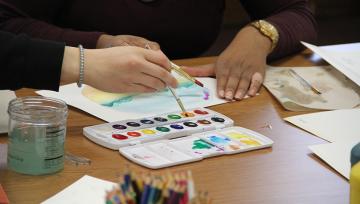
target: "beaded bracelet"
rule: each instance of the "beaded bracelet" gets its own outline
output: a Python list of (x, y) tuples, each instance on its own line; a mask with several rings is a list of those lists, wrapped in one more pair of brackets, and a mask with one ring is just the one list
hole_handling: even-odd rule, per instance
[(78, 47), (79, 48), (80, 56), (80, 66), (79, 75), (79, 79), (77, 83), (77, 85), (80, 89), (81, 88), (84, 80), (84, 65), (85, 61), (84, 56), (84, 49), (82, 45), (80, 43)]

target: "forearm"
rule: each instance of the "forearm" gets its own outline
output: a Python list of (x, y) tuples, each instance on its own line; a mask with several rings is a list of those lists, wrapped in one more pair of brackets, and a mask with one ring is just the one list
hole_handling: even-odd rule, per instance
[(61, 83), (72, 83), (78, 80), (79, 76), (80, 58), (79, 50), (78, 48), (66, 46), (64, 50), (64, 55), (62, 63), (61, 74)]
[(272, 42), (269, 38), (265, 36), (257, 29), (252, 26), (248, 25), (241, 29), (237, 34), (230, 44), (227, 49), (239, 50), (237, 49), (242, 46), (243, 46), (244, 40), (245, 38), (247, 42), (247, 43), (252, 45), (256, 48), (257, 52), (265, 57), (271, 53), (271, 50)]
[(276, 27), (279, 33), (279, 41), (277, 46), (269, 56), (272, 59), (277, 58), (299, 51), (302, 47), (299, 41), (309, 41), (311, 42), (315, 40), (317, 36), (316, 27), (316, 23), (312, 14), (305, 0), (281, 0), (267, 1), (254, 0), (250, 1), (241, 1), (251, 16), (253, 20), (258, 19), (264, 19)]

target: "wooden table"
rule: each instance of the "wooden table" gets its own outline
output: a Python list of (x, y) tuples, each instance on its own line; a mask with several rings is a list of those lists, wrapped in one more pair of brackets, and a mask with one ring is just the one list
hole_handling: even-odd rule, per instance
[[(263, 88), (258, 97), (211, 107), (211, 109), (227, 115), (235, 121), (235, 125), (255, 130), (269, 137), (275, 142), (272, 148), (265, 149), (239, 154), (209, 158), (201, 161), (160, 170), (151, 170), (155, 173), (161, 173), (168, 170), (175, 171), (192, 170), (197, 189), (208, 190), (213, 199), (214, 203), (226, 204), (251, 203), (328, 203), (349, 203), (349, 182), (334, 171), (310, 152), (307, 146), (326, 142), (283, 121), (283, 117), (305, 113), (285, 111), (269, 92)], [(68, 131), (66, 141), (66, 151), (89, 158), (93, 162), (88, 166), (76, 166), (66, 162), (64, 170), (53, 175), (37, 176), (22, 175), (8, 170), (0, 163), (0, 182), (4, 187), (12, 203), (38, 203), (48, 198), (74, 182), (85, 174), (115, 182), (117, 173), (122, 171), (125, 165), (131, 162), (124, 158), (116, 151), (109, 150), (91, 142), (82, 135), (82, 127), (103, 123), (101, 120), (74, 108), (70, 108), (68, 123)], [(309, 51), (299, 54), (272, 64), (278, 66), (309, 66), (315, 64), (309, 60), (310, 56)], [(202, 64), (212, 61), (216, 58), (200, 58), (177, 61), (179, 64), (188, 65)], [(34, 95), (33, 90), (21, 90), (16, 93), (20, 96)], [(135, 170), (150, 171), (134, 164), (130, 164)], [(7, 137), (3, 133), (0, 137), (0, 143), (7, 143)], [(263, 126), (271, 125), (272, 129)]]

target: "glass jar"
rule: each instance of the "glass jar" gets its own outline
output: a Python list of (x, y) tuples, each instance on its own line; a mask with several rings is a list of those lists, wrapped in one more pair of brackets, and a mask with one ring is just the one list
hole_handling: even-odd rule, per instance
[(47, 174), (56, 172), (62, 170), (64, 165), (64, 146), (66, 131), (66, 125), (68, 110), (66, 103), (60, 100), (50, 98), (36, 97), (30, 97), (16, 98), (9, 102), (8, 110), (9, 118), (9, 131), (7, 164), (10, 169), (20, 173), (35, 175)]

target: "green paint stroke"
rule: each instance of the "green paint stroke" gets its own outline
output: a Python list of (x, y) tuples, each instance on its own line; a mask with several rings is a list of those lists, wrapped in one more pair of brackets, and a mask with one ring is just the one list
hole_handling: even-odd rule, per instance
[(195, 140), (193, 143), (193, 145), (192, 149), (211, 149), (212, 147), (212, 145), (200, 139), (199, 140)]
[(134, 96), (132, 95), (128, 95), (130, 96), (124, 96), (126, 97), (119, 98), (114, 101), (112, 101), (107, 103), (101, 104), (104, 106), (111, 107), (115, 107), (121, 105), (119, 104), (127, 103), (132, 101)]

